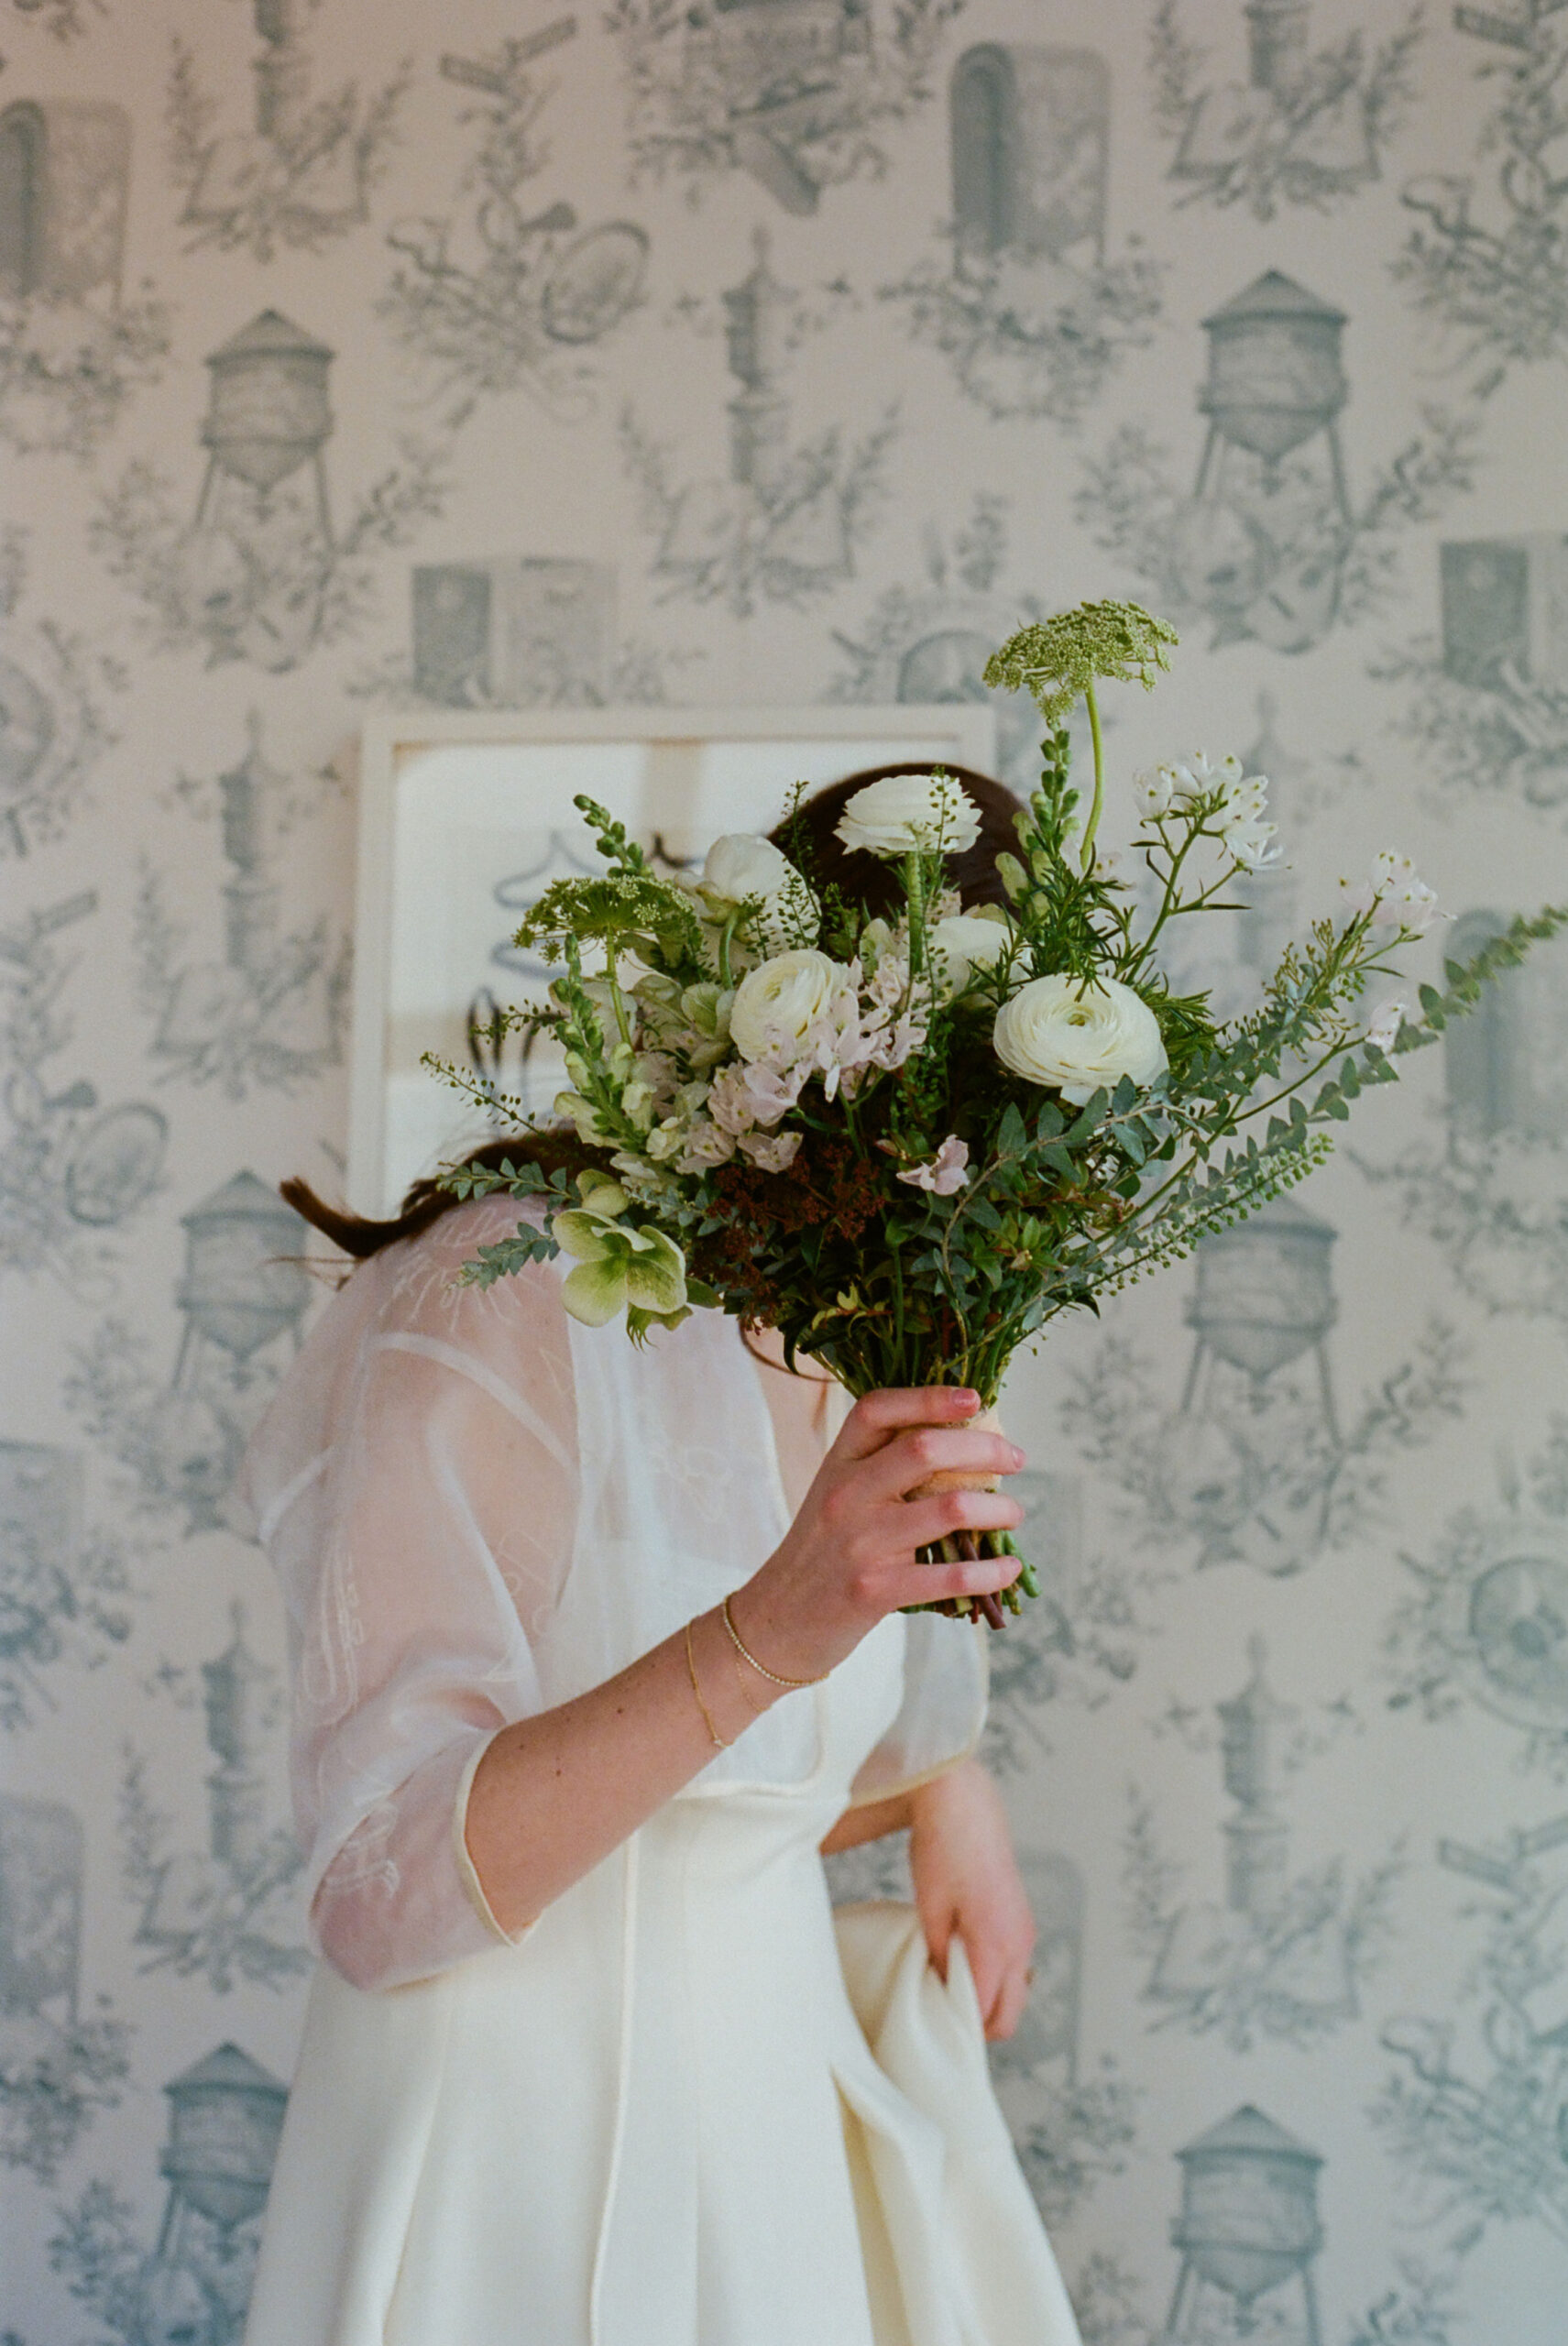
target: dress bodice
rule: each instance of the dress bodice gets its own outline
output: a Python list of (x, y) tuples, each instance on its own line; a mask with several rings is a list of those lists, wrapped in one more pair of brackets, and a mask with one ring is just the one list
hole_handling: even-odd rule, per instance
[[(248, 1492), (287, 1596), (294, 1665), (293, 1791), (318, 1946), (361, 1986), (423, 1977), (492, 1944), (496, 1933), (465, 1858), (461, 1818), (475, 1765), (498, 1729), (598, 1685), (743, 1583), (787, 1529), (788, 1510), (762, 1375), (729, 1321), (708, 1310), (635, 1348), (620, 1329), (585, 1330), (563, 1310), (558, 1266), (541, 1263), (487, 1289), (455, 1283), (461, 1266), (515, 1226), (520, 1209), (506, 1199), (474, 1202), (366, 1264), (327, 1308), (253, 1442), (247, 1466)], [(977, 1737), (986, 1698), (983, 1642), (969, 1626), (925, 1616), (884, 1621), (828, 1683), (775, 1704), (693, 1780), (683, 1799), (764, 1787), (833, 1799), (874, 1798), (948, 1763)]]

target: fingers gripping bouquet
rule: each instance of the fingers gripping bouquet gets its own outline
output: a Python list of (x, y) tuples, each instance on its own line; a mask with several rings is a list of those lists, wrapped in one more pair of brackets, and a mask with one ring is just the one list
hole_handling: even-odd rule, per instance
[[(584, 1170), (459, 1166), (445, 1178), (458, 1192), (543, 1197), (544, 1214), (466, 1266), (484, 1285), (543, 1256), (570, 1255), (565, 1308), (590, 1326), (623, 1317), (634, 1339), (706, 1306), (780, 1332), (789, 1360), (810, 1356), (856, 1397), (879, 1387), (959, 1382), (993, 1405), (1012, 1354), (1066, 1310), (1088, 1308), (1266, 1203), (1319, 1165), (1355, 1097), (1476, 1000), (1485, 981), (1566, 921), (1568, 907), (1523, 919), (1419, 1000), (1363, 1007), (1368, 985), (1435, 917), (1435, 899), (1404, 858), (1389, 852), (1284, 957), (1249, 1015), (1217, 1024), (1203, 996), (1173, 992), (1159, 957), (1172, 922), (1226, 912), (1229, 884), (1276, 860), (1265, 778), (1199, 755), (1135, 782), (1136, 889), (1096, 847), (1105, 792), (1096, 685), (1112, 678), (1151, 685), (1175, 634), (1136, 605), (1097, 603), (1021, 630), (990, 662), (987, 682), (1031, 691), (1047, 725), (1040, 785), (1017, 820), (1017, 850), (998, 859), (1008, 907), (962, 910), (947, 865), (976, 842), (980, 817), (958, 782), (940, 773), (876, 781), (850, 800), (837, 836), (897, 871), (898, 916), (877, 917), (814, 873), (799, 830), (793, 857), (760, 837), (720, 838), (697, 878), (658, 872), (605, 810), (580, 797), (607, 866), (601, 876), (554, 882), (516, 937), (564, 965), (543, 1010), (501, 1015), (550, 1032), (564, 1051), (571, 1085), (554, 1103), (584, 1144)], [(1071, 781), (1066, 717), (1081, 696), (1090, 719), (1094, 784), (1087, 810)], [(961, 1533), (934, 1554), (1014, 1552), (1007, 1532)], [(443, 1071), (493, 1107), (507, 1104), (448, 1067)], [(1025, 1561), (1005, 1603), (1037, 1590)], [(1002, 1619), (992, 1599), (955, 1601)]]

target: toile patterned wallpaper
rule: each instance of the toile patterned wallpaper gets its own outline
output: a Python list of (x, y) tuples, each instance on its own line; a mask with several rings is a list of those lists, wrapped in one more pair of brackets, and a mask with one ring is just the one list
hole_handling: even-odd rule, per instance
[[(1508, 909), (1568, 893), (1568, 10), (1562, 0), (619, 0), (554, 15), (549, 0), (0, 0), (0, 2154), (3, 2346), (236, 2346), (308, 1968), (284, 1793), (280, 1607), (232, 1490), (236, 1461), (317, 1299), (275, 1180), (341, 1177), (356, 727), (370, 707), (968, 698), (987, 651), (1025, 615), (1089, 595), (1134, 593), (1182, 628), (1177, 675), (1113, 707), (1118, 770), (1203, 744), (1269, 773), (1289, 857), (1189, 977), (1234, 1008), (1339, 873), (1397, 844), (1440, 889), (1459, 953)], [(1568, 2237), (1568, 950), (1558, 944), (1365, 1111), (1307, 1190), (1019, 1367), (1007, 1415), (1030, 1452), (1031, 1531), (1047, 1595), (995, 1647), (992, 1754), (1012, 1804), (1043, 1931), (1034, 2002), (998, 2082), (1093, 2346), (1563, 2346)], [(1028, 783), (1032, 725), (1000, 709), (1004, 771)], [(839, 1869), (841, 1893), (898, 1875), (891, 1849)]]

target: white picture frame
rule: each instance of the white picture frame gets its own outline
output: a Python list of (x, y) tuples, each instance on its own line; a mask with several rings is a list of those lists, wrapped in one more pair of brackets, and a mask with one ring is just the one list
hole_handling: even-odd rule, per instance
[[(393, 1213), (409, 1181), (487, 1134), (483, 1116), (420, 1064), (427, 1049), (466, 1060), (476, 1003), (537, 999), (544, 977), (504, 959), (532, 894), (561, 872), (593, 866), (574, 795), (586, 791), (674, 861), (699, 857), (719, 831), (770, 829), (796, 779), (817, 784), (862, 768), (907, 761), (994, 771), (995, 716), (988, 706), (955, 704), (729, 708), (603, 707), (588, 710), (378, 713), (362, 731), (346, 1193), (355, 1210), (378, 1216)], [(560, 1078), (538, 1058), (500, 1080), (533, 1110), (547, 1109)]]

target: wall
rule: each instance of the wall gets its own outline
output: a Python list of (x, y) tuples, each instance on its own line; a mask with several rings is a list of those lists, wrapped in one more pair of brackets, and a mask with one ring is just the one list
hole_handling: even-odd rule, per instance
[[(1138, 593), (1183, 629), (1178, 673), (1157, 697), (1113, 696), (1115, 772), (1202, 743), (1271, 773), (1290, 868), (1259, 886), (1200, 974), (1231, 1005), (1340, 873), (1401, 845), (1465, 923), (1568, 888), (1568, 497), (1558, 419), (1568, 333), (1568, 10), (1533, 0), (1406, 15), (1386, 0), (1181, 0), (1109, 12), (1081, 0), (624, 0), (573, 16), (476, 0), (439, 10), (350, 0), (0, 0), (0, 452), (5, 467), (0, 675), (0, 1255), (8, 1340), (0, 1426), (0, 2111), (7, 2346), (236, 2339), (306, 1965), (283, 1791), (280, 1608), (231, 1488), (236, 1457), (316, 1301), (270, 1185), (341, 1171), (355, 728), (375, 705), (931, 697), (974, 693), (982, 655), (1023, 614), (1099, 593)], [(1050, 1342), (1013, 1384), (1046, 1596), (996, 1644), (993, 1740), (1045, 1928), (1033, 2009), (998, 2076), (1093, 2346), (1252, 2338), (1352, 2346), (1554, 2346), (1568, 2284), (1568, 954), (1554, 950), (1360, 1117), (1335, 1163), (1282, 1215)], [(1027, 781), (1030, 727), (1003, 708), (1006, 771)]]

